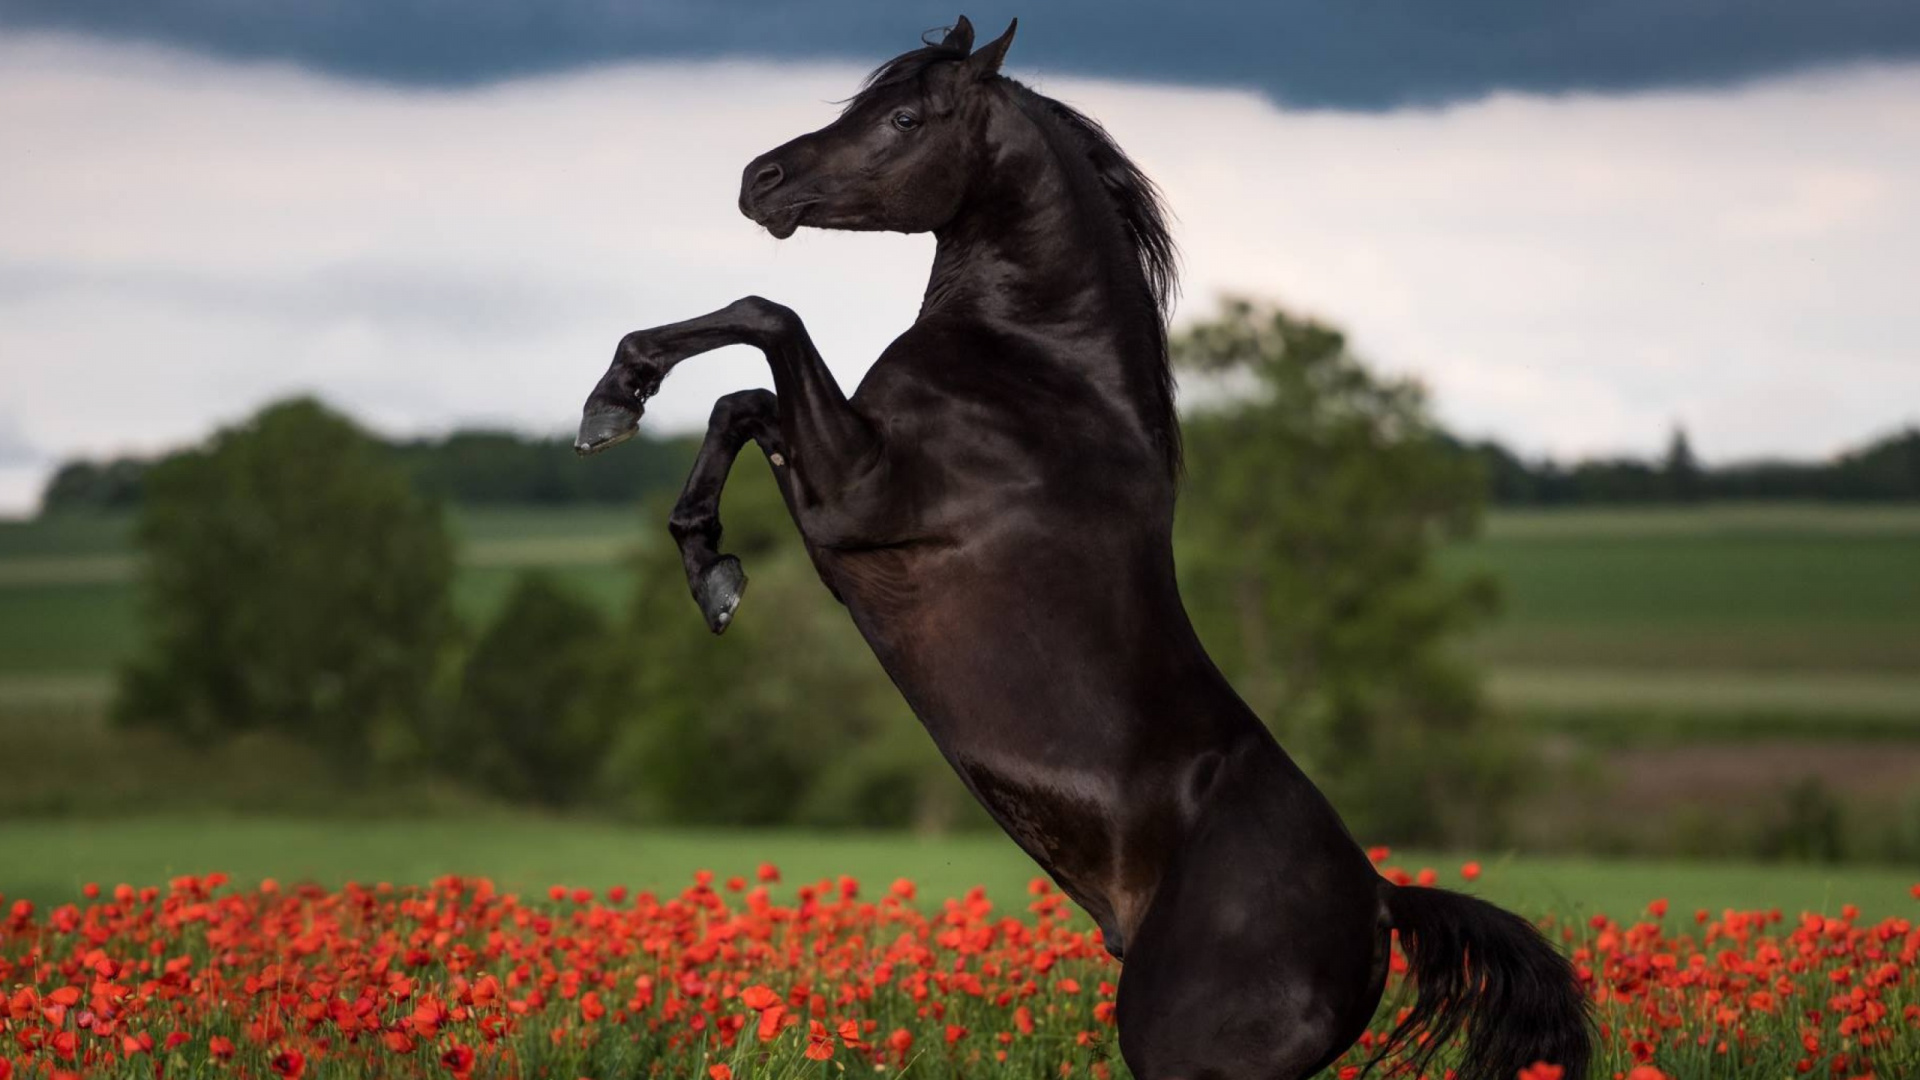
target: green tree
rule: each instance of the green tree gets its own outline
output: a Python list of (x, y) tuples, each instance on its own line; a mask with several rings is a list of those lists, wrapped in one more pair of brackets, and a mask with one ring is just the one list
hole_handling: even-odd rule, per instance
[(138, 506), (148, 462), (138, 458), (122, 457), (98, 463), (82, 460), (63, 463), (44, 488), (41, 500), (42, 512), (125, 510)]
[(206, 446), (172, 456), (149, 471), (135, 537), (143, 554), (144, 650), (122, 673), (116, 713), (124, 722), (157, 726), (202, 743), (256, 727), (281, 731), (321, 748), (344, 768), (409, 758), (420, 752), (431, 684), (455, 630), (449, 596), (454, 552), (439, 507), (417, 495), (382, 447), (344, 418), (310, 399), (273, 404), (242, 425), (219, 431)]
[[(651, 820), (700, 825), (947, 826), (972, 813), (970, 799), (870, 652), (845, 611), (821, 584), (762, 460), (750, 452), (735, 470), (724, 495), (725, 549), (739, 555), (751, 581), (738, 616), (722, 638), (709, 634), (691, 598), (677, 550), (663, 538), (638, 553), (636, 589), (624, 648), (636, 667), (632, 721), (623, 727), (609, 760), (609, 787), (627, 814)], [(649, 509), (651, 520), (665, 521), (665, 506)]]
[(1451, 638), (1491, 613), (1497, 597), (1490, 578), (1448, 579), (1434, 568), (1433, 551), (1444, 539), (1468, 536), (1478, 527), (1486, 487), (1478, 466), (1443, 439), (1416, 382), (1377, 377), (1355, 358), (1338, 329), (1235, 299), (1212, 320), (1191, 327), (1173, 342), (1175, 360), (1188, 372), (1211, 377), (1229, 390), (1215, 406), (1194, 411), (1185, 424), (1188, 470), (1176, 529), (1183, 588), (1203, 638), (1229, 677), (1364, 836), (1399, 842), (1488, 838), (1514, 774), (1500, 742), (1489, 735), (1474, 674), (1447, 648)]
[(458, 708), (439, 761), (458, 777), (513, 800), (560, 807), (583, 803), (596, 794), (595, 780), (629, 700), (625, 662), (599, 609), (566, 591), (548, 575), (524, 573), (466, 661)]
[(1703, 472), (1693, 452), (1684, 428), (1676, 425), (1670, 438), (1661, 471), (1669, 497), (1684, 502), (1698, 501), (1702, 497)]

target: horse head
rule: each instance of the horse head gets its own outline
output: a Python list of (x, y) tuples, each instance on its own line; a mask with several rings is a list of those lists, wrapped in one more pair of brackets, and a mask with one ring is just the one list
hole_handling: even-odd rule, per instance
[(1000, 37), (975, 50), (973, 27), (963, 15), (939, 42), (902, 54), (875, 70), (835, 122), (756, 157), (743, 171), (739, 210), (781, 240), (801, 227), (911, 233), (935, 231), (951, 221), (961, 209), (969, 179), (985, 167), (1000, 68), (1015, 34), (1017, 19)]

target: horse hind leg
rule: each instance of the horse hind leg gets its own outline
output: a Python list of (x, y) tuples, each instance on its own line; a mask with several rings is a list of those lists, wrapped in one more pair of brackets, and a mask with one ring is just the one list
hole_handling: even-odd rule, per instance
[(1120, 1050), (1137, 1080), (1299, 1080), (1336, 1061), (1364, 1031), (1380, 999), (1385, 971), (1377, 876), (1343, 833), (1321, 833), (1296, 815), (1286, 831), (1288, 805), (1272, 791), (1227, 778), (1171, 863), (1128, 949), (1117, 1002)]
[(1261, 964), (1259, 957), (1240, 956), (1243, 972), (1214, 969), (1184, 971), (1159, 986), (1131, 975), (1150, 943), (1142, 941), (1124, 970), (1118, 1017), (1121, 1053), (1136, 1080), (1301, 1080), (1322, 1070), (1346, 1049), (1338, 1016), (1309, 992), (1285, 992), (1277, 982), (1259, 977), (1252, 969)]

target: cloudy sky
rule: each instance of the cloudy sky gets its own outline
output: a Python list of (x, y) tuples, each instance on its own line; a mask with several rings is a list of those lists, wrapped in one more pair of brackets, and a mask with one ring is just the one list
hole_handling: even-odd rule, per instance
[[(391, 434), (491, 422), (544, 433), (566, 430), (621, 333), (760, 293), (793, 305), (848, 385), (913, 316), (932, 246), (929, 238), (804, 232), (781, 244), (733, 209), (740, 166), (758, 152), (829, 121), (864, 71), (953, 14), (915, 2), (604, 3), (599, 0), (334, 0), (238, 8), (225, 0), (0, 0), (0, 513), (29, 511), (47, 470), (63, 456), (165, 448), (288, 392), (315, 391)], [(1920, 7), (1908, 5), (1625, 0), (1600, 7), (1500, 3), (1260, 4), (1205, 0), (1175, 18), (1139, 6), (1045, 3), (1023, 14), (1009, 72), (1098, 116), (1168, 192), (1184, 254), (1183, 320), (1205, 314), (1224, 290), (1271, 297), (1345, 325), (1370, 359), (1427, 381), (1447, 422), (1539, 454), (1651, 452), (1682, 422), (1708, 459), (1826, 454), (1920, 417)], [(652, 410), (655, 425), (696, 426), (716, 394), (766, 381), (756, 357), (727, 351), (681, 366)], [(982, 32), (998, 32), (1007, 12), (978, 11)]]

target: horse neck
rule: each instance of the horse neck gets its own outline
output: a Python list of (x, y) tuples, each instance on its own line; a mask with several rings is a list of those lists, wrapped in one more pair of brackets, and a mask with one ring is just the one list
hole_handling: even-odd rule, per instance
[[(980, 319), (1085, 344), (1111, 339), (1114, 353), (1157, 352), (1157, 310), (1117, 209), (1069, 135), (1052, 130), (1022, 109), (1014, 106), (993, 121), (1001, 136), (987, 174), (976, 182), (956, 220), (937, 232), (936, 254), (920, 317), (938, 315)], [(1141, 362), (1163, 363), (1162, 356), (1141, 356)]]

